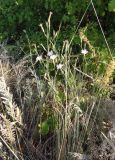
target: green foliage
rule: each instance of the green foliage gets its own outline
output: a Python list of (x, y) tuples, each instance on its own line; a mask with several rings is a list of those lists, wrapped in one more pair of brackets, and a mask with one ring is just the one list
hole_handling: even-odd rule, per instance
[(56, 120), (54, 116), (51, 116), (47, 118), (48, 119), (44, 121), (39, 124), (38, 123), (39, 132), (40, 134), (45, 135), (46, 135), (50, 132), (54, 131), (56, 128)]
[(110, 12), (115, 12), (115, 1), (113, 0), (111, 0), (109, 3), (109, 7), (108, 7)]
[(47, 121), (45, 121), (40, 124), (39, 125), (39, 129), (40, 127), (39, 132), (40, 133), (43, 135), (47, 135), (49, 132), (49, 126)]
[[(59, 38), (61, 42), (64, 39), (70, 39), (73, 35), (77, 26), (89, 3), (89, 1), (79, 0), (78, 1), (74, 0), (70, 0), (66, 1), (62, 0), (44, 0), (46, 1), (38, 0), (29, 1), (27, 0), (11, 0), (13, 1), (7, 0), (1, 0), (0, 3), (0, 39), (3, 40), (6, 38), (9, 38), (15, 40), (20, 40), (24, 45), (25, 41), (25, 33), (22, 31), (26, 30), (30, 40), (34, 43), (41, 43), (41, 41), (45, 41), (42, 34), (40, 29), (39, 24), (44, 22), (46, 21), (50, 11), (53, 13), (52, 20), (52, 27), (54, 30), (58, 30), (60, 23), (62, 23), (61, 32), (61, 33)], [(107, 1), (99, 0), (95, 0), (94, 3), (95, 6), (99, 17), (104, 25), (105, 27), (107, 22), (114, 22), (114, 17), (115, 16), (111, 15), (111, 19), (108, 17), (110, 17), (110, 13), (109, 12), (114, 10), (114, 0), (110, 1), (106, 0)], [(85, 25), (90, 23), (90, 20), (95, 22), (95, 15), (92, 6), (90, 5), (89, 9), (88, 9), (86, 17), (83, 21), (82, 26), (86, 26)], [(75, 35), (75, 39), (74, 43), (78, 43), (77, 38)], [(108, 10), (108, 5), (109, 7), (109, 11)]]

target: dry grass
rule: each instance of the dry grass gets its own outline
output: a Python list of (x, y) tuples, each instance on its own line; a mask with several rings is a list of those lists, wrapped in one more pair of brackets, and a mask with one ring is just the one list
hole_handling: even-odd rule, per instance
[[(89, 160), (95, 159), (104, 160), (108, 158), (108, 153), (104, 154), (103, 148), (103, 137), (107, 140), (107, 146), (109, 141), (109, 147), (110, 145), (110, 139), (108, 140), (108, 130), (111, 129), (107, 125), (109, 121), (105, 114), (104, 105), (100, 102), (106, 97), (109, 90), (109, 86), (105, 87), (102, 86), (100, 80), (97, 84), (97, 80), (103, 78), (102, 82), (108, 84), (113, 72), (115, 66), (113, 58), (106, 68), (105, 74), (98, 74), (97, 63), (95, 66), (96, 69), (94, 73), (90, 68), (92, 68), (93, 64), (89, 65), (89, 59), (97, 52), (83, 32), (80, 33), (81, 38), (89, 47), (91, 54), (83, 55), (80, 52), (75, 58), (72, 52), (71, 45), (67, 40), (63, 42), (62, 48), (59, 51), (56, 45), (59, 31), (55, 32), (52, 37), (51, 34), (50, 21), (51, 13), (46, 24), (46, 29), (40, 24), (41, 28), (47, 41), (47, 45), (45, 46), (41, 44), (42, 48), (46, 54), (45, 56), (37, 52), (37, 46), (34, 45), (36, 51), (35, 55), (37, 60), (33, 60), (31, 45), (28, 38), (30, 50), (30, 55), (21, 59), (17, 62), (13, 63), (8, 59), (1, 58), (0, 65), (0, 155), (6, 160), (56, 160), (71, 160), (75, 159), (82, 160), (85, 158)], [(99, 54), (96, 55), (98, 58)]]

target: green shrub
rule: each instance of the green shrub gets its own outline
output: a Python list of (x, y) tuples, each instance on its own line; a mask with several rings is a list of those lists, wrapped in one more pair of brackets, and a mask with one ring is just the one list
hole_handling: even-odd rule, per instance
[[(79, 1), (74, 0), (70, 0), (66, 1), (62, 0), (43, 0), (45, 1), (39, 0), (40, 1), (36, 0), (31, 1), (25, 0), (11, 0), (13, 1), (8, 0), (4, 1), (5, 0), (1, 0), (0, 3), (0, 39), (3, 40), (6, 38), (9, 38), (15, 40), (23, 39), (25, 36), (23, 30), (26, 30), (29, 37), (33, 42), (41, 42), (41, 40), (45, 40), (42, 37), (41, 31), (39, 27), (39, 24), (45, 22), (49, 14), (50, 11), (53, 12), (52, 23), (52, 27), (54, 30), (58, 30), (60, 22), (61, 24), (62, 22), (62, 26), (60, 39), (66, 39), (71, 37), (75, 31), (76, 27), (78, 24), (90, 1), (78, 0)], [(109, 0), (104, 1), (102, 0), (95, 0), (94, 3), (98, 14), (105, 28), (106, 28), (106, 25), (113, 24), (113, 26), (111, 26), (111, 30), (113, 28), (115, 20), (114, 21), (114, 16), (113, 14), (108, 12), (114, 10), (114, 3), (113, 1), (109, 2)], [(81, 25), (84, 26), (91, 23), (89, 22), (95, 22), (95, 15), (90, 13), (94, 13), (93, 10), (92, 6), (90, 4), (86, 17)], [(109, 18), (110, 16), (111, 14), (111, 19)]]

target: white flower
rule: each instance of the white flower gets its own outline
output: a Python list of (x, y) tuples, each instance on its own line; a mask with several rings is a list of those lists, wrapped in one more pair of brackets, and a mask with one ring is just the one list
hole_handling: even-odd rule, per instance
[(55, 60), (57, 57), (57, 55), (51, 55), (50, 58), (51, 60)]
[(57, 69), (61, 69), (63, 66), (63, 64), (59, 64), (55, 67), (57, 67)]
[(53, 51), (52, 50), (48, 52), (47, 55), (48, 57), (49, 55), (49, 57), (53, 55)]
[(42, 60), (42, 56), (40, 55), (38, 55), (36, 59), (36, 63), (37, 62)]
[(50, 50), (47, 54), (47, 57), (48, 55), (51, 60), (55, 60), (57, 57), (57, 55), (53, 53), (52, 49), (51, 52)]
[(83, 55), (87, 54), (89, 52), (85, 49), (82, 49), (81, 52)]

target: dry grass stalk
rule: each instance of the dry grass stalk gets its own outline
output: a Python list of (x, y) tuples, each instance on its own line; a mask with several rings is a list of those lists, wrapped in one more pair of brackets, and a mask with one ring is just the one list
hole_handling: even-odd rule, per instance
[(93, 56), (97, 55), (96, 54), (96, 53), (95, 49), (86, 36), (83, 31), (80, 31), (79, 35), (80, 35), (81, 40), (88, 45), (89, 48), (92, 52)]
[(105, 74), (101, 82), (102, 85), (106, 87), (107, 86), (108, 86), (110, 82), (110, 78), (111, 78), (113, 73), (115, 69), (115, 60), (111, 60), (107, 66)]

